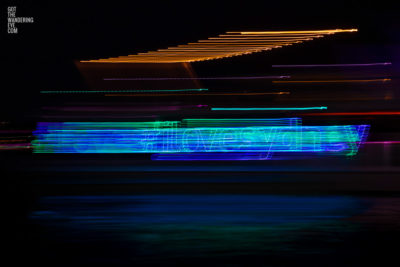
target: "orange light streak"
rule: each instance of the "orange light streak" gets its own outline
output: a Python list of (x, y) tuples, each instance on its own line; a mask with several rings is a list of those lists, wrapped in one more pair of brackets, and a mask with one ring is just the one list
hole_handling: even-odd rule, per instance
[(172, 63), (191, 62), (216, 59), (237, 56), (259, 52), (307, 41), (333, 34), (349, 32), (356, 32), (358, 29), (335, 29), (333, 30), (299, 31), (260, 31), (228, 32), (217, 37), (211, 37), (207, 39), (167, 48), (138, 54), (104, 59), (81, 61), (82, 62), (113, 63)]

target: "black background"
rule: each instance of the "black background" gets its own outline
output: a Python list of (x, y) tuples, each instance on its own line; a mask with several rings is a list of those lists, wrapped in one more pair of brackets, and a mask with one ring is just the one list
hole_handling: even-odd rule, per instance
[[(74, 64), (76, 60), (83, 60), (128, 55), (185, 43), (218, 35), (227, 31), (246, 30), (292, 30), (358, 28), (360, 32), (353, 36), (339, 37), (329, 43), (305, 44), (302, 49), (290, 48), (259, 56), (261, 60), (254, 61), (252, 56), (218, 62), (207, 62), (196, 65), (198, 71), (205, 75), (218, 73), (222, 75), (243, 75), (264, 73), (265, 65), (273, 63), (277, 64), (316, 63), (343, 63), (345, 57), (351, 62), (392, 62), (394, 69), (398, 69), (398, 63), (400, 59), (400, 10), (397, 4), (383, 1), (218, 1), (211, 2), (201, 1), (86, 1), (3, 1), (1, 12), (1, 72), (0, 120), (33, 128), (36, 122), (29, 115), (41, 107), (40, 90), (73, 90), (85, 88), (84, 80)], [(29, 175), (20, 180), (10, 171), (7, 175), (5, 190), (8, 207), (5, 212), (9, 226), (6, 241), (11, 252), (7, 255), (16, 262), (22, 261), (28, 263), (35, 250), (30, 250), (35, 244), (35, 229), (30, 228), (25, 218), (31, 207), (29, 202), (37, 193), (28, 186), (20, 186), (30, 179)], [(16, 17), (34, 17), (34, 24), (17, 24), (18, 35), (7, 34), (7, 6), (17, 6)], [(380, 256), (388, 253), (394, 259), (395, 252), (389, 244), (380, 249), (371, 243), (366, 251), (373, 251), (377, 253), (374, 264), (379, 264)], [(382, 236), (377, 233), (372, 234), (372, 242), (383, 242), (391, 236), (398, 241), (398, 231), (392, 236), (390, 232)], [(337, 56), (335, 48), (344, 44), (352, 48), (342, 51), (351, 51)], [(360, 256), (363, 252), (352, 250), (350, 241), (348, 256), (351, 260), (353, 252)], [(3, 162), (18, 161), (18, 156), (6, 160), (7, 155), (2, 154)], [(362, 243), (364, 239), (361, 235), (355, 245)], [(30, 244), (23, 244), (24, 240), (30, 240)], [(28, 233), (31, 237), (22, 236)]]

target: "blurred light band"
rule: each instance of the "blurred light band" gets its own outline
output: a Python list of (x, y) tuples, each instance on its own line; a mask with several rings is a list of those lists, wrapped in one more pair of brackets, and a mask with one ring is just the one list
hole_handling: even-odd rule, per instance
[(304, 114), (302, 115), (315, 116), (360, 116), (375, 115), (379, 116), (386, 115), (400, 115), (400, 111), (371, 111), (369, 112), (343, 112), (325, 113), (312, 113)]
[(279, 152), (312, 152), (334, 154), (353, 155), (357, 153), (359, 145), (365, 141), (369, 125), (315, 126), (277, 126), (199, 127), (185, 128), (179, 121), (167, 121), (165, 122), (129, 123), (98, 123), (94, 122), (40, 123), (34, 134), (36, 138), (32, 143), (35, 153), (171, 153), (228, 152), (258, 152), (262, 153)]
[(272, 83), (358, 83), (377, 82), (389, 82), (392, 80), (389, 78), (384, 78), (382, 79), (362, 79), (342, 80), (282, 80), (272, 81)]
[(109, 81), (125, 81), (129, 80), (138, 81), (152, 81), (157, 80), (161, 81), (176, 80), (243, 80), (264, 79), (285, 79), (290, 78), (290, 76), (286, 76), (280, 75), (282, 76), (245, 76), (237, 77), (239, 76), (225, 77), (165, 77), (143, 78), (105, 78), (102, 80)]
[(212, 111), (288, 111), (307, 110), (325, 110), (328, 108), (324, 106), (320, 106), (322, 107), (291, 107), (285, 108), (285, 107), (265, 108), (211, 108)]
[(280, 118), (258, 119), (250, 119), (246, 118), (240, 119), (233, 118), (235, 119), (183, 119), (181, 124), (183, 128), (209, 127), (245, 127), (268, 126), (300, 126), (302, 123), (301, 118)]
[(373, 83), (380, 82), (389, 82), (393, 79), (387, 78), (383, 78), (385, 79), (373, 79), (353, 80), (300, 80), (296, 81), (292, 80), (272, 81), (272, 83), (368, 83), (375, 82)]
[(393, 144), (400, 144), (400, 141), (367, 141), (369, 142), (365, 142), (365, 144), (382, 144), (386, 145), (390, 144), (388, 145)]
[(262, 95), (287, 95), (291, 93), (289, 92), (276, 92), (248, 93), (238, 93), (232, 92), (234, 93), (157, 93), (153, 94), (143, 93), (130, 94), (122, 93), (106, 93), (105, 96), (123, 96), (127, 97), (134, 96), (138, 97), (138, 96), (142, 97), (143, 96), (167, 96), (165, 97), (172, 96), (235, 96), (242, 95), (246, 96), (257, 95), (261, 96)]
[(71, 94), (78, 93), (148, 93), (159, 92), (163, 93), (174, 92), (185, 92), (208, 91), (208, 89), (200, 88), (198, 89), (175, 89), (155, 90), (78, 90), (74, 90), (46, 91), (40, 91), (40, 93), (47, 94), (56, 94), (54, 93), (66, 94), (73, 93)]
[(239, 152), (223, 152), (219, 153), (159, 153), (151, 155), (151, 159), (157, 161), (205, 161), (231, 160), (268, 160), (272, 159), (272, 153), (261, 153)]

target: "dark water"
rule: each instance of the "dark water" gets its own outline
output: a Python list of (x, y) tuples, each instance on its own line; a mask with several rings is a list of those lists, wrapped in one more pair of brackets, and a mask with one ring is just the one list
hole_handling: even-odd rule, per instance
[[(6, 260), (10, 259), (14, 266), (34, 265), (47, 266), (397, 266), (400, 234), (400, 186), (397, 165), (368, 164), (358, 165), (356, 160), (321, 164), (325, 171), (311, 162), (307, 164), (290, 162), (236, 163), (227, 162), (223, 164), (199, 163), (149, 163), (143, 164), (126, 156), (111, 158), (94, 157), (88, 158), (46, 156), (42, 158), (19, 155), (20, 163), (11, 157), (4, 157), (5, 169), (10, 169), (5, 174), (5, 221), (9, 225), (5, 228)], [(131, 171), (132, 166), (143, 170)], [(186, 171), (191, 168), (198, 171)]]
[(34, 261), (60, 266), (85, 265), (112, 266), (116, 265), (143, 266), (151, 265), (160, 266), (288, 266), (304, 265), (317, 266), (359, 266), (383, 263), (396, 258), (397, 246), (393, 242), (399, 239), (400, 211), (400, 197), (359, 197), (338, 195), (322, 196), (254, 195), (211, 194), (189, 195), (163, 194), (165, 195), (78, 195), (41, 197), (36, 206), (29, 214), (29, 224), (31, 228), (28, 247), (34, 256)]

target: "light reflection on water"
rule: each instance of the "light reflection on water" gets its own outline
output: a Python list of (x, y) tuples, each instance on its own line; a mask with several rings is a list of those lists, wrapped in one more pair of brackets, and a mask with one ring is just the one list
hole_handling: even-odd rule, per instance
[[(222, 263), (233, 259), (275, 257), (283, 257), (288, 251), (292, 255), (330, 255), (336, 250), (335, 245), (339, 244), (349, 235), (360, 230), (359, 216), (368, 212), (372, 202), (355, 197), (341, 196), (283, 196), (261, 195), (153, 195), (109, 196), (66, 196), (42, 197), (38, 207), (30, 216), (32, 222), (45, 229), (46, 243), (58, 253), (60, 244), (68, 249), (77, 249), (87, 251), (77, 259), (81, 262), (97, 261), (102, 263), (119, 261), (145, 265), (167, 263), (171, 264), (177, 260), (188, 263), (194, 260), (204, 261), (212, 255), (213, 261)], [(100, 255), (94, 252), (93, 247), (98, 251), (107, 251)]]

